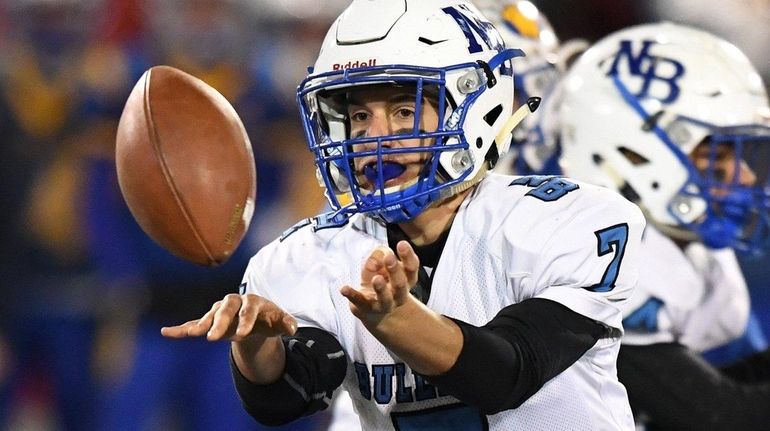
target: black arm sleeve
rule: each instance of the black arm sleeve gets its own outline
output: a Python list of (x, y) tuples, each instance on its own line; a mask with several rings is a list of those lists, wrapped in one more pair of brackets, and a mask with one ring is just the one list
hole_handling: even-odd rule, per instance
[(723, 374), (741, 382), (757, 383), (770, 381), (770, 349), (754, 354), (737, 362), (721, 368)]
[(254, 384), (246, 379), (237, 368), (231, 355), (231, 369), (236, 389), (246, 411), (259, 422), (265, 425), (274, 426), (285, 424), (328, 407), (333, 391), (340, 386), (346, 374), (347, 362), (345, 354), (336, 338), (327, 332), (319, 329), (306, 327), (298, 329), (294, 337), (282, 337), (286, 350), (286, 364), (283, 376), (277, 381), (271, 384), (263, 385)]
[(456, 362), (448, 372), (438, 376), (425, 377), (443, 392), (452, 395), (464, 402), (477, 408), (484, 414), (492, 414), (519, 406), (542, 387), (546, 382), (572, 365), (601, 338), (611, 333), (612, 329), (573, 311), (559, 303), (545, 299), (533, 298), (507, 307), (500, 311), (496, 317), (483, 327), (477, 327), (458, 320), (454, 320), (461, 328), (464, 339), (463, 347)]
[(621, 346), (618, 362), (618, 373), (620, 381), (626, 386), (631, 404), (636, 416), (649, 419), (648, 430), (755, 430), (766, 429), (770, 423), (770, 383), (747, 384), (731, 379), (709, 364), (696, 353), (679, 344), (655, 344), (646, 346)]

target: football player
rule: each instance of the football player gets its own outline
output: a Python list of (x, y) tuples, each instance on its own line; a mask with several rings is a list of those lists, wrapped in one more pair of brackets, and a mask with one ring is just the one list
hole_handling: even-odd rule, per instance
[(766, 351), (720, 371), (701, 359), (699, 353), (724, 344), (740, 336), (746, 328), (750, 308), (748, 290), (733, 250), (755, 252), (767, 248), (770, 229), (770, 192), (767, 186), (770, 157), (770, 112), (766, 91), (755, 68), (736, 46), (703, 31), (670, 23), (655, 23), (628, 28), (605, 37), (583, 54), (564, 79), (560, 116), (563, 143), (562, 166), (567, 175), (617, 190), (642, 208), (648, 222), (642, 241), (640, 277), (633, 298), (623, 304), (625, 334), (618, 363), (620, 380), (626, 387), (638, 420), (646, 417), (655, 429), (764, 429), (770, 421), (770, 355)]
[(459, 430), (632, 430), (634, 425), (625, 390), (617, 380), (615, 363), (622, 333), (619, 305), (627, 300), (636, 281), (637, 251), (645, 220), (637, 207), (608, 189), (554, 177), (512, 177), (487, 172), (510, 145), (511, 131), (528, 105), (513, 113), (514, 79), (510, 61), (521, 52), (503, 47), (499, 34), (471, 3), (461, 0), (407, 0), (403, 2), (354, 0), (330, 28), (311, 74), (300, 84), (297, 97), (309, 145), (333, 211), (294, 226), (255, 255), (246, 271), (240, 294), (227, 295), (202, 317), (161, 331), (172, 338), (205, 336), (211, 341), (231, 339), (233, 375), (245, 408), (262, 424), (281, 424), (323, 409), (340, 384), (349, 392), (364, 430), (454, 429)]
[[(556, 136), (553, 124), (543, 124), (539, 120), (541, 111), (554, 108), (551, 96), (557, 82), (564, 70), (567, 59), (579, 50), (584, 50), (588, 44), (582, 41), (576, 41), (562, 46), (546, 16), (532, 3), (526, 0), (472, 0), (474, 4), (499, 32), (506, 46), (522, 49), (525, 55), (512, 59), (514, 74), (514, 107), (523, 106), (533, 96), (542, 100), (538, 109), (523, 119), (513, 131), (513, 138), (510, 150), (497, 164), (495, 171), (506, 174), (521, 174), (558, 173), (558, 146), (552, 138)], [(333, 403), (330, 431), (354, 430), (351, 419), (358, 420), (351, 412), (353, 408), (350, 399), (342, 390)]]

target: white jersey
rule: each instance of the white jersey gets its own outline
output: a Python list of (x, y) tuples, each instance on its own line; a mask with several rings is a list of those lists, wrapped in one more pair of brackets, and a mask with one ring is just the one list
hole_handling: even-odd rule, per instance
[(727, 343), (737, 338), (744, 332), (749, 318), (750, 302), (747, 286), (733, 250), (728, 248), (717, 250), (709, 249), (699, 242), (691, 243), (682, 249), (651, 225), (648, 225), (643, 236), (640, 256), (643, 267), (640, 271), (638, 284), (632, 298), (622, 305), (626, 330), (623, 344), (642, 345), (665, 342), (679, 342), (696, 351), (704, 351)]
[(343, 389), (338, 389), (332, 401), (332, 418), (327, 431), (357, 431), (361, 430), (359, 418), (354, 409), (351, 398), (347, 391)]
[[(358, 214), (343, 228), (317, 230), (307, 227), (265, 247), (252, 259), (245, 275), (246, 291), (270, 299), (297, 318), (299, 326), (313, 326), (327, 331), (337, 338), (348, 356), (348, 370), (343, 386), (350, 394), (364, 430), (410, 430), (427, 423), (449, 430), (632, 430), (634, 425), (625, 389), (615, 377), (620, 337), (601, 339), (575, 363), (547, 383), (519, 407), (486, 417), (441, 393), (374, 338), (350, 311), (348, 301), (338, 291), (344, 285), (358, 286), (362, 264), (375, 247), (387, 244), (386, 227), (375, 219)], [(560, 303), (581, 314), (615, 328), (622, 328), (619, 306), (629, 297), (636, 282), (638, 248), (645, 221), (638, 208), (611, 190), (577, 182), (546, 181), (541, 177), (517, 177), (489, 174), (465, 200), (457, 212), (438, 264), (433, 272), (432, 288), (427, 304), (433, 311), (480, 326), (490, 321), (502, 308), (532, 298), (546, 298)]]

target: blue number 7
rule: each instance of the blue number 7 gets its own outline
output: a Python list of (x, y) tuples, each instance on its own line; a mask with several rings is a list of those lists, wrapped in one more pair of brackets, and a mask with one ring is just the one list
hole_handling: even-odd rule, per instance
[(623, 258), (628, 237), (628, 226), (625, 222), (595, 232), (598, 241), (597, 250), (598, 256), (603, 256), (614, 251), (615, 255), (604, 273), (600, 283), (594, 285), (586, 289), (596, 292), (604, 292), (611, 291), (615, 286), (619, 271), (620, 264)]

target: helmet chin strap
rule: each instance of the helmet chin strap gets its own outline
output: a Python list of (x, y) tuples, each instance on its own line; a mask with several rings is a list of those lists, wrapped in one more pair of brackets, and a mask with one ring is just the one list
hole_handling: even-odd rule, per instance
[(435, 206), (446, 199), (465, 191), (479, 183), (486, 175), (488, 171), (488, 167), (485, 163), (474, 177), (468, 180), (442, 190), (440, 193), (440, 198), (433, 202), (429, 207)]
[(525, 104), (519, 107), (504, 124), (494, 140), (498, 143), (504, 142), (518, 124), (528, 115), (536, 110), (539, 106), (541, 101), (541, 97), (530, 97)]
[[(528, 115), (537, 109), (541, 101), (541, 97), (530, 97), (525, 105), (521, 106), (511, 115), (497, 135), (495, 142), (503, 142), (512, 132), (515, 127)], [(490, 167), (485, 162), (481, 167), (474, 177), (468, 180), (442, 190), (439, 198), (428, 207), (436, 206), (448, 198), (456, 195), (467, 190), (476, 185), (485, 177)]]
[[(495, 142), (503, 142), (512, 132), (515, 127), (528, 115), (537, 109), (541, 101), (541, 97), (530, 97), (525, 104), (519, 107), (504, 124), (500, 131), (496, 137)], [(435, 206), (448, 198), (465, 191), (479, 183), (486, 175), (489, 169), (488, 163), (484, 163), (474, 177), (468, 180), (447, 188), (440, 192), (440, 198), (433, 202), (429, 207)]]

